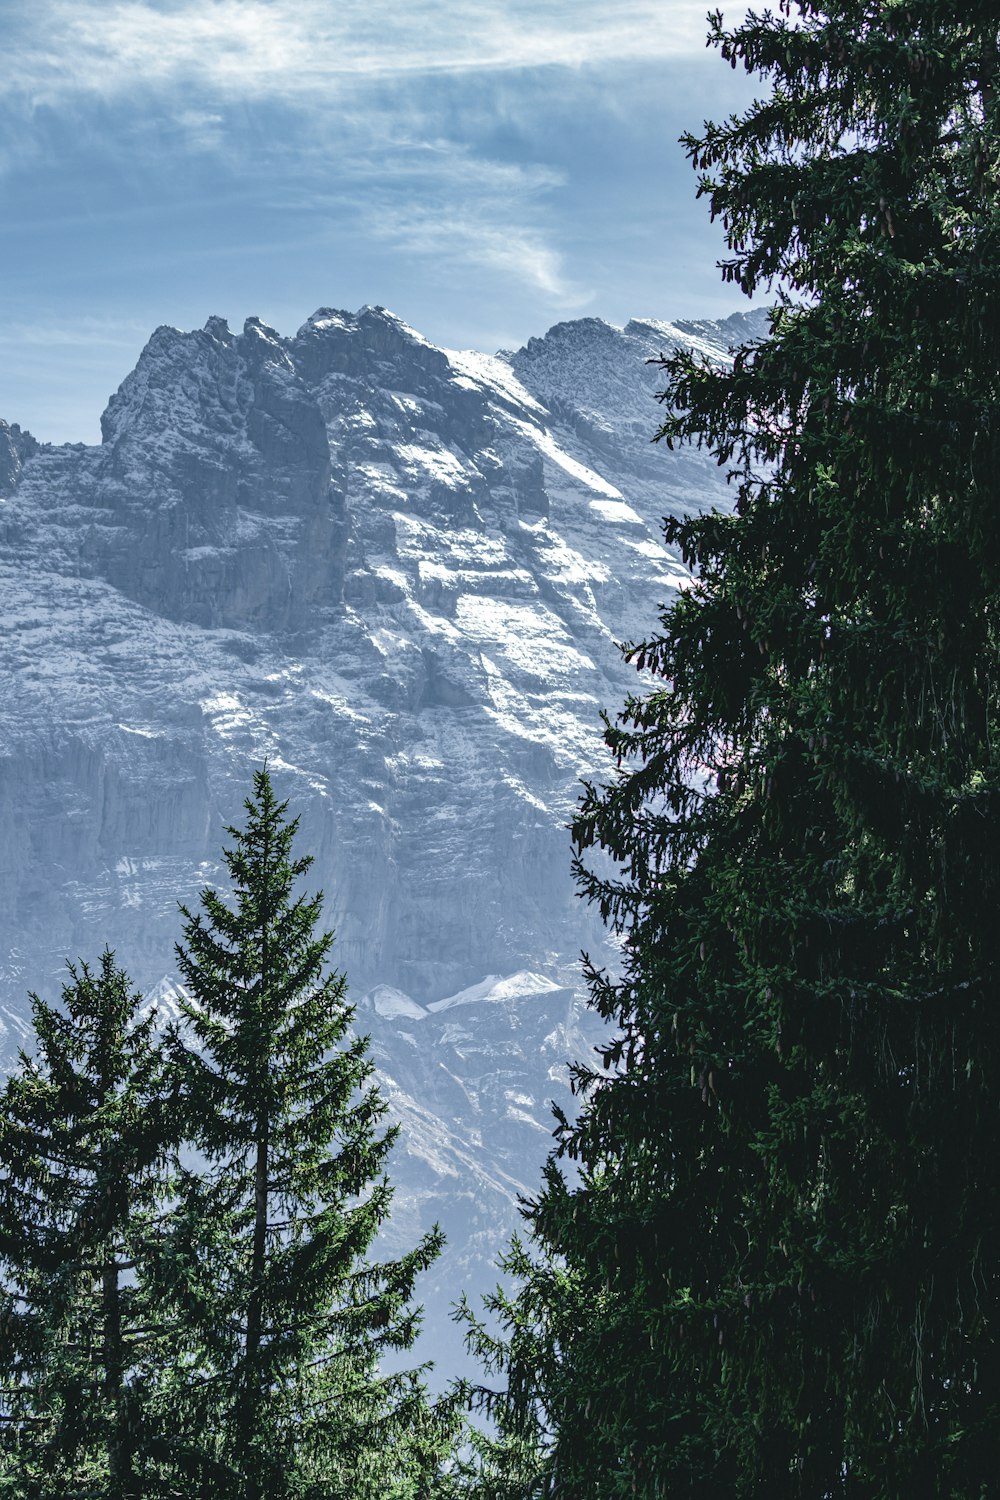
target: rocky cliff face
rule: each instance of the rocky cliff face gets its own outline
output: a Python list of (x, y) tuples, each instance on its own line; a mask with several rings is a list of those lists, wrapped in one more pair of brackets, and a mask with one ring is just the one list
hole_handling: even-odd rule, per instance
[(753, 314), (720, 324), (564, 323), (512, 355), (442, 351), (379, 307), (353, 314), (321, 309), (289, 340), (251, 318), (238, 336), (217, 318), (195, 333), (159, 328), (104, 413), (100, 447), (48, 446), (0, 422), (0, 564), (4, 603), (0, 777), (0, 1007), (9, 1053), (24, 1034), (27, 989), (56, 994), (63, 960), (113, 945), (136, 981), (170, 1008), (178, 905), (218, 878), (223, 823), (238, 820), (251, 769), (265, 758), (297, 814), (348, 974), (404, 1133), (396, 1166), (399, 1237), (438, 1216), (451, 1232), (450, 1250), (429, 1296), (436, 1314), (463, 1286), (480, 1286), (549, 1145), (548, 1099), (564, 1090), (564, 1061), (588, 1048), (594, 1031), (579, 994), (578, 950), (602, 947), (604, 931), (574, 895), (567, 832), (581, 776), (605, 773), (598, 714), (636, 684), (615, 643), (647, 630), (686, 574), (659, 538), (664, 513), (728, 502), (718, 469), (698, 455), (650, 447), (658, 416), (648, 358), (683, 341), (717, 359), (764, 327)]

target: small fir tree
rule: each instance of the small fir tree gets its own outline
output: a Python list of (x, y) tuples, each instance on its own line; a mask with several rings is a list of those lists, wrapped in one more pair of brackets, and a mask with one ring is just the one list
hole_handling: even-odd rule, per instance
[(0, 1359), (3, 1375), (1, 1492), (26, 1500), (69, 1500), (78, 1494), (120, 1500), (158, 1493), (144, 1475), (144, 1426), (151, 1421), (152, 1377), (167, 1354), (169, 1329), (144, 1277), (161, 1232), (165, 1153), (170, 1140), (170, 1105), (151, 1015), (140, 1016), (141, 999), (107, 950), (97, 970), (71, 964), (60, 1009), (30, 996), (38, 1047), (36, 1057), (20, 1053), (20, 1069), (9, 1078), (0, 1101), (0, 1255), (5, 1307)]
[(200, 1473), (207, 1493), (236, 1497), (408, 1500), (430, 1493), (450, 1440), (451, 1422), (444, 1408), (431, 1406), (419, 1371), (382, 1373), (382, 1355), (411, 1348), (419, 1322), (411, 1301), (416, 1277), (438, 1256), (443, 1236), (435, 1229), (398, 1260), (372, 1261), (368, 1252), (389, 1211), (391, 1189), (383, 1169), (397, 1131), (379, 1129), (387, 1108), (372, 1083), (366, 1038), (348, 1034), (352, 1017), (343, 974), (323, 972), (333, 934), (315, 932), (323, 898), (293, 894), (312, 859), (292, 855), (297, 820), (288, 820), (266, 769), (256, 772), (245, 827), (228, 829), (233, 844), (223, 855), (234, 886), (231, 902), (206, 889), (198, 914), (183, 908), (184, 940), (177, 957), (190, 999), (183, 1006), (196, 1049), (182, 1054), (192, 1138), (208, 1167), (183, 1169), (169, 1261), (173, 1296), (187, 1327), (187, 1343), (178, 1369), (177, 1408), (186, 1432), (187, 1470)]

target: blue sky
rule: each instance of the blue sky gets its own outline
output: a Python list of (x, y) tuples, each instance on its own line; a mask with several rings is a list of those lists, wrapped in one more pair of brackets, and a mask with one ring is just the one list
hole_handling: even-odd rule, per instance
[(51, 441), (96, 441), (100, 411), (158, 323), (195, 327), (217, 312), (238, 327), (252, 313), (290, 333), (317, 307), (384, 303), (440, 344), (489, 350), (514, 345), (568, 317), (717, 316), (742, 305), (714, 268), (723, 247), (676, 137), (749, 102), (753, 86), (705, 48), (705, 0), (232, 0), (0, 0), (0, 415)]

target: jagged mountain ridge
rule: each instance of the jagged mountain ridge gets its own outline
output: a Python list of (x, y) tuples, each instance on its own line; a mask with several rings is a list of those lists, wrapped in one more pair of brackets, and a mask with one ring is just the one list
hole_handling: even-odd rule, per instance
[(109, 941), (140, 985), (170, 1006), (177, 903), (218, 879), (222, 824), (238, 820), (251, 768), (265, 757), (297, 813), (337, 937), (336, 960), (348, 973), (403, 1132), (398, 1229), (442, 1217), (452, 1243), (431, 1299), (437, 1308), (481, 1276), (511, 1222), (515, 1193), (531, 1189), (549, 1138), (548, 1098), (564, 1088), (563, 1062), (589, 1045), (576, 956), (605, 940), (596, 918), (575, 898), (566, 830), (583, 775), (606, 774), (598, 715), (635, 683), (615, 644), (646, 630), (686, 573), (658, 535), (664, 513), (728, 502), (720, 471), (701, 455), (654, 448), (656, 373), (644, 361), (681, 342), (726, 360), (730, 346), (766, 332), (760, 313), (702, 324), (570, 322), (502, 357), (438, 349), (380, 307), (353, 314), (322, 308), (290, 339), (251, 318), (238, 335), (217, 317), (192, 333), (160, 327), (104, 412), (100, 446), (44, 444), (0, 423), (0, 558), (5, 602), (3, 743), (0, 747), (0, 1002), (11, 1048), (25, 1033), (27, 988), (57, 993), (64, 957), (93, 956)]

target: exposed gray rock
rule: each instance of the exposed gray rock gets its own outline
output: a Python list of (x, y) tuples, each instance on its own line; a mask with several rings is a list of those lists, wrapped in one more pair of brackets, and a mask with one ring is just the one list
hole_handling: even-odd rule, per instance
[(21, 429), (17, 424), (9, 425), (0, 419), (0, 499), (5, 498), (12, 493), (19, 480), (24, 462), (36, 453), (39, 445), (30, 433)]
[(302, 626), (316, 609), (341, 604), (346, 533), (344, 497), (332, 480), (328, 435), (315, 399), (293, 365), (285, 341), (255, 318), (248, 319), (241, 336), (233, 336), (222, 318), (210, 318), (204, 330), (187, 334), (160, 327), (103, 414), (101, 464), (88, 499), (110, 513), (112, 532), (95, 533), (88, 557), (95, 569), (129, 597), (167, 617), (202, 625), (288, 630)]

